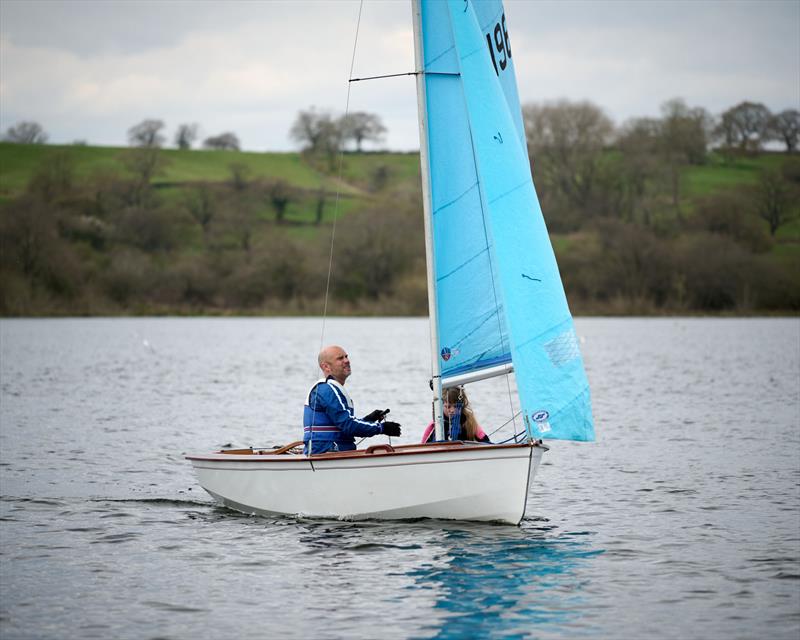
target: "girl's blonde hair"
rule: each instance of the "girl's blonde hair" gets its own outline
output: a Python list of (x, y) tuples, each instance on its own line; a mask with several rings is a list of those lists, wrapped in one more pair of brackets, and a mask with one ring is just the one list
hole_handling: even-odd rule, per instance
[[(477, 440), (477, 423), (463, 387), (452, 387), (445, 390), (443, 394), (443, 400), (448, 404), (452, 406), (456, 406), (460, 413), (460, 429), (459, 440)], [(451, 430), (452, 428), (452, 419), (451, 421)]]

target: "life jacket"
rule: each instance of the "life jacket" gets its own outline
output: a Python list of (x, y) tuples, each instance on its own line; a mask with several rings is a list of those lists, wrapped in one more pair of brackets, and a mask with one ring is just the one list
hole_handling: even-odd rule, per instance
[[(421, 441), (421, 443), (432, 442), (436, 442), (435, 437), (435, 423), (431, 422), (424, 431)], [(476, 425), (475, 439), (480, 442), (491, 443), (490, 439), (480, 425)], [(445, 417), (444, 424), (445, 429), (444, 437), (445, 441), (450, 439), (449, 436), (449, 420)]]
[(304, 431), (303, 436), (304, 452), (308, 453), (309, 443), (313, 443), (313, 453), (321, 453), (332, 450), (349, 450), (355, 448), (354, 438), (343, 434), (338, 426), (332, 424), (323, 403), (319, 401), (319, 393), (315, 394), (315, 398), (312, 405), (311, 395), (319, 386), (327, 384), (338, 398), (352, 412), (354, 406), (352, 400), (341, 384), (331, 377), (325, 380), (320, 380), (309, 390), (304, 408)]

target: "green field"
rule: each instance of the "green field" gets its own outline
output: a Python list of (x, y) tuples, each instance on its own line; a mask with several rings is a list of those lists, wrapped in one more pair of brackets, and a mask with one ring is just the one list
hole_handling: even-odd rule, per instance
[(765, 154), (755, 157), (739, 157), (727, 162), (723, 157), (716, 153), (710, 153), (707, 164), (698, 166), (687, 166), (682, 173), (685, 181), (685, 195), (690, 198), (707, 195), (720, 190), (735, 188), (744, 185), (752, 185), (757, 182), (761, 173), (766, 169), (779, 167), (787, 158), (784, 154)]
[[(183, 184), (199, 182), (223, 182), (231, 180), (233, 166), (243, 169), (243, 175), (248, 180), (284, 180), (295, 187), (311, 190), (323, 187), (332, 191), (339, 182), (329, 174), (315, 168), (296, 153), (260, 153), (205, 150), (178, 150), (166, 149), (161, 151), (163, 168), (154, 177), (153, 184)], [(0, 143), (0, 197), (12, 197), (22, 192), (36, 170), (49, 155), (64, 154), (69, 160), (77, 180), (81, 181), (92, 178), (113, 175), (126, 176), (129, 172), (124, 163), (124, 155), (133, 151), (128, 148), (80, 146), (30, 145)], [(360, 158), (345, 157), (344, 175), (356, 183), (367, 178), (369, 165), (378, 162), (389, 165), (399, 176), (406, 177), (411, 173), (410, 164), (417, 161), (416, 156), (385, 154)], [(357, 193), (357, 187), (345, 184), (343, 189)]]
[[(329, 167), (307, 162), (300, 153), (268, 153), (163, 149), (163, 169), (154, 177), (154, 183), (181, 184), (197, 182), (223, 182), (231, 179), (233, 164), (243, 168), (245, 177), (250, 180), (285, 180), (297, 188), (318, 189), (323, 185), (329, 190), (339, 183), (354, 194), (368, 187), (376, 171), (383, 167), (393, 183), (402, 182), (419, 183), (419, 158), (417, 153), (347, 153), (342, 156), (341, 183), (337, 180), (339, 169), (339, 158)], [(66, 154), (72, 164), (77, 179), (82, 180), (94, 175), (127, 174), (123, 158), (130, 148), (71, 145), (23, 145), (0, 142), (0, 196), (8, 198), (22, 192), (37, 168), (46, 157), (58, 153)], [(717, 191), (755, 183), (764, 169), (778, 166), (786, 160), (784, 154), (765, 154), (755, 157), (739, 157), (729, 162), (718, 154), (711, 153), (707, 165), (687, 166), (682, 170), (683, 196), (690, 199), (710, 194)]]

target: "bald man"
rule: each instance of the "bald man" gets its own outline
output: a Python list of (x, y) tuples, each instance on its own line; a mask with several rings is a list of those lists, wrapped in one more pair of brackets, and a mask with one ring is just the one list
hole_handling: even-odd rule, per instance
[(384, 422), (383, 417), (388, 411), (375, 410), (363, 418), (355, 418), (353, 401), (344, 389), (345, 380), (351, 375), (351, 366), (347, 353), (340, 346), (332, 345), (322, 349), (318, 357), (318, 363), (323, 375), (322, 379), (316, 383), (309, 392), (304, 410), (304, 454), (318, 454), (336, 451), (347, 451), (355, 449), (355, 437), (368, 437), (382, 434), (390, 436), (399, 436), (401, 432), (400, 425), (395, 422)]

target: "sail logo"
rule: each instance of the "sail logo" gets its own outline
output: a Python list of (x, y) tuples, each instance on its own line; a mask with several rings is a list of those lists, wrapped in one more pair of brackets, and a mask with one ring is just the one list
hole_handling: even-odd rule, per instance
[(445, 347), (441, 350), (441, 356), (444, 361), (450, 361), (448, 360), (452, 357), (452, 353), (450, 349), (451, 348)]
[(505, 71), (509, 63), (511, 57), (511, 53), (504, 12), (500, 22), (496, 23), (492, 31), (486, 34), (487, 42), (492, 63), (495, 71), (498, 76), (501, 70)]
[(540, 410), (533, 413), (531, 417), (540, 433), (545, 433), (551, 430), (551, 427), (549, 423), (549, 412), (544, 410)]

